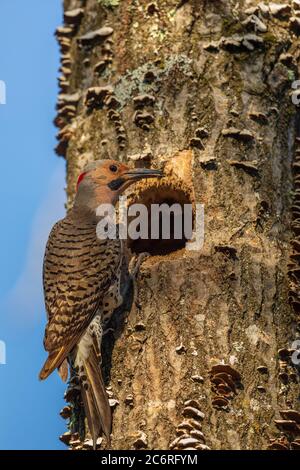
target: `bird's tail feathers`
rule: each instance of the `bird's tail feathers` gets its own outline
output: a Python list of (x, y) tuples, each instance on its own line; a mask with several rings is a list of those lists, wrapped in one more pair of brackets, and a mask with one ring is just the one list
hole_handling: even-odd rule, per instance
[(107, 395), (102, 376), (101, 366), (96, 355), (94, 348), (92, 347), (88, 358), (84, 360), (84, 371), (87, 379), (82, 382), (81, 387), (82, 398), (90, 432), (92, 437), (94, 450), (96, 447), (96, 442), (101, 430), (105, 435), (109, 445), (110, 445), (110, 437), (112, 421), (111, 411)]
[(39, 379), (41, 380), (45, 380), (56, 368), (60, 367), (61, 363), (64, 361), (66, 354), (65, 348), (61, 346), (61, 348), (50, 353), (41, 370), (39, 374)]

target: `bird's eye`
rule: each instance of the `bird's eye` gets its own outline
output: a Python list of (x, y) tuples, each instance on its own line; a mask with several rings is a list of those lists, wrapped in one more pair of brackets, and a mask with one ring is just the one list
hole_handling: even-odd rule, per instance
[(113, 173), (117, 172), (118, 169), (116, 165), (110, 165), (109, 169), (111, 170), (109, 171), (115, 172)]

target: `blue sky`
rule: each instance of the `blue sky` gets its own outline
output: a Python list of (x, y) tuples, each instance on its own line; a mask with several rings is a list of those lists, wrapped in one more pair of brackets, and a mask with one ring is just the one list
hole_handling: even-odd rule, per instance
[(50, 229), (54, 222), (64, 215), (65, 161), (54, 154), (56, 128), (51, 124), (55, 114), (59, 60), (59, 51), (53, 34), (55, 29), (62, 21), (62, 9), (61, 0), (0, 0), (0, 79), (6, 82), (6, 105), (0, 105), (1, 199), (2, 222), (0, 236), (1, 265), (0, 272), (0, 339), (6, 343), (6, 365), (0, 365), (0, 449), (56, 449), (63, 448), (57, 437), (65, 431), (65, 424), (58, 414), (63, 404), (63, 395), (65, 387), (55, 372), (46, 382), (39, 382), (37, 376), (46, 356), (42, 343), (45, 321), (41, 274), (44, 246)]

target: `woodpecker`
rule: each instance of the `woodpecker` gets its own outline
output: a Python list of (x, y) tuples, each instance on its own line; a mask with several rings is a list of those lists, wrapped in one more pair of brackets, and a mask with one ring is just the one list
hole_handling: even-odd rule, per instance
[(99, 217), (95, 211), (100, 204), (116, 204), (120, 195), (132, 184), (144, 178), (162, 177), (162, 171), (142, 168), (132, 169), (119, 162), (110, 160), (99, 160), (88, 165), (80, 175), (77, 184), (77, 190), (73, 206), (68, 212), (65, 218), (55, 224), (50, 233), (45, 252), (43, 268), (43, 281), (45, 304), (48, 320), (45, 330), (44, 345), (48, 357), (39, 374), (39, 379), (44, 380), (57, 368), (63, 380), (68, 380), (68, 364), (74, 368), (80, 384), (80, 392), (89, 429), (96, 449), (96, 441), (100, 434), (104, 433), (109, 444), (112, 421), (111, 412), (101, 372), (101, 344), (104, 326), (109, 320), (113, 312), (123, 301), (120, 289), (120, 282), (124, 251), (123, 242), (119, 239), (101, 239), (97, 236), (96, 229)]

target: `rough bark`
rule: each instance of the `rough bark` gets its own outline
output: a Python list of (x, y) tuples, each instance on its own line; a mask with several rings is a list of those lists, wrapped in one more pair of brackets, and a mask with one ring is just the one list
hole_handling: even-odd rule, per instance
[[(58, 153), (66, 157), (68, 205), (72, 201), (77, 177), (86, 162), (100, 158), (111, 158), (143, 165), (171, 168), (169, 184), (156, 192), (156, 202), (162, 202), (169, 197), (180, 202), (187, 198), (205, 205), (205, 242), (200, 252), (188, 252), (182, 247), (169, 253), (158, 252), (142, 264), (136, 287), (136, 299), (124, 322), (116, 322), (116, 332), (106, 341), (104, 354), (108, 384), (118, 404), (114, 407), (112, 449), (168, 449), (179, 433), (182, 420), (193, 424), (183, 431), (197, 440), (187, 447), (219, 449), (267, 449), (271, 438), (282, 436), (273, 443), (273, 447), (297, 448), (297, 426), (273, 422), (292, 415), (280, 415), (280, 411), (299, 408), (298, 372), (290, 359), (290, 347), (299, 332), (297, 312), (291, 307), (291, 293), (297, 311), (297, 272), (287, 273), (298, 264), (291, 226), (292, 218), (297, 219), (297, 210), (292, 207), (296, 178), (295, 141), (298, 132), (297, 111), (290, 98), (291, 82), (297, 78), (299, 57), (300, 4), (296, 0), (278, 8), (255, 1), (161, 0), (156, 2), (137, 0), (64, 0), (65, 12), (82, 7), (83, 12), (65, 20), (76, 25), (71, 33), (59, 33), (66, 78), (61, 80), (64, 96), (60, 96), (60, 110), (56, 122), (61, 129)], [(83, 35), (104, 27), (93, 40)], [(174, 169), (178, 160), (192, 172)], [(198, 434), (201, 427), (206, 441)], [(188, 421), (193, 414), (197, 422)], [(142, 188), (138, 198), (144, 198)]]

